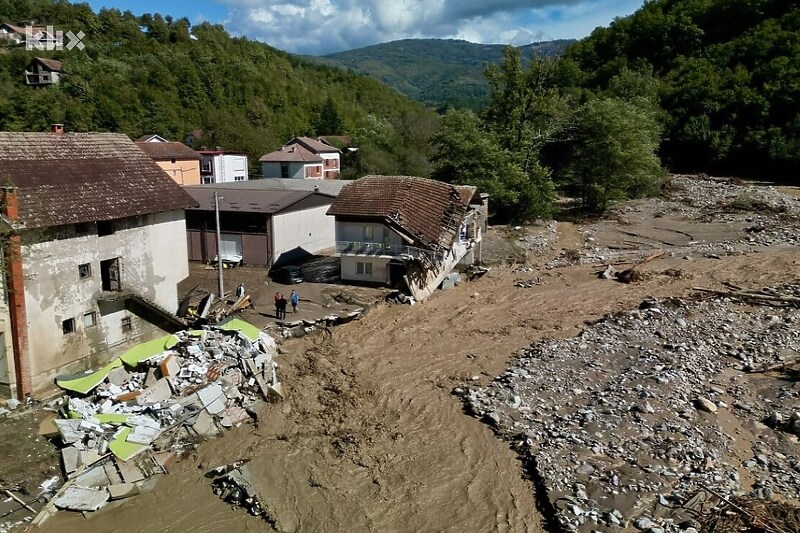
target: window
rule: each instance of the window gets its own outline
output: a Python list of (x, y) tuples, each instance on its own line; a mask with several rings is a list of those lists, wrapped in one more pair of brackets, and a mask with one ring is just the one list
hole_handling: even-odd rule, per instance
[(373, 235), (374, 235), (372, 226), (363, 226), (363, 236), (364, 240), (369, 241), (373, 240)]
[(95, 312), (88, 312), (83, 315), (83, 324), (85, 328), (93, 327), (97, 325), (96, 314)]
[(206, 173), (211, 173), (212, 171), (212, 163), (210, 159), (206, 159), (201, 162), (201, 172)]
[(356, 274), (363, 275), (372, 276), (372, 263), (368, 262), (356, 262)]
[(281, 169), (281, 178), (289, 178), (289, 163), (285, 162), (280, 163)]
[(120, 258), (114, 258), (100, 262), (102, 286), (102, 291), (121, 291), (121, 273)]
[(202, 178), (203, 184), (213, 184), (214, 182), (214, 177), (212, 176), (205, 176)]
[(80, 264), (78, 267), (79, 279), (84, 280), (82, 279), (87, 279), (92, 277), (92, 271), (90, 262), (85, 264)]
[(98, 236), (106, 236), (114, 234), (114, 228), (113, 221), (98, 221), (97, 226)]
[(172, 158), (174, 159), (171, 159), (171, 164), (175, 164), (176, 163), (176, 159)]
[(245, 177), (240, 175), (239, 176), (235, 176), (234, 179), (236, 181), (245, 181)]
[(121, 319), (121, 330), (123, 334), (126, 334), (131, 332), (132, 331), (132, 327), (131, 318), (129, 317), (125, 317)]
[(64, 335), (70, 334), (75, 332), (75, 318), (70, 318), (62, 321), (62, 331)]

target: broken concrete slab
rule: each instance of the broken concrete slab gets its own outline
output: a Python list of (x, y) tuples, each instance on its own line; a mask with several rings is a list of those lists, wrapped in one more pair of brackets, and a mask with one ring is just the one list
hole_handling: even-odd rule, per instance
[(277, 382), (268, 386), (268, 397), (269, 401), (280, 401), (285, 398), (282, 383)]
[(79, 451), (73, 446), (69, 446), (61, 450), (62, 465), (66, 474), (68, 475), (76, 471), (79, 465)]
[(154, 385), (146, 389), (140, 394), (137, 396), (136, 400), (139, 405), (151, 404), (164, 402), (168, 400), (172, 397), (172, 389), (167, 378), (161, 378)]
[(258, 423), (262, 422), (265, 415), (267, 411), (269, 405), (266, 401), (262, 400), (256, 400), (246, 409), (247, 413)]
[(117, 386), (121, 386), (125, 383), (131, 378), (131, 374), (123, 367), (125, 366), (120, 366), (115, 368), (108, 373), (107, 378), (108, 382)]
[(115, 464), (119, 470), (123, 480), (126, 483), (133, 483), (141, 481), (145, 479), (144, 473), (131, 461), (127, 461), (115, 460)]
[(110, 501), (114, 501), (123, 499), (138, 495), (140, 492), (138, 485), (131, 483), (121, 483), (119, 484), (113, 484), (108, 486), (107, 489)]
[(221, 413), (225, 408), (225, 400), (226, 398), (222, 387), (219, 383), (215, 383), (205, 388), (198, 391), (197, 394), (203, 405), (210, 414), (215, 415)]
[(238, 406), (231, 406), (222, 413), (222, 417), (219, 424), (226, 428), (232, 427), (241, 423), (249, 421), (250, 417), (245, 410)]
[(55, 502), (56, 507), (74, 511), (96, 511), (108, 501), (109, 495), (106, 489), (98, 489), (76, 486), (72, 486), (67, 489)]
[(197, 435), (201, 437), (211, 437), (215, 436), (220, 432), (216, 425), (213, 418), (206, 410), (202, 410), (199, 414), (192, 428)]
[(54, 422), (64, 443), (71, 444), (83, 439), (84, 433), (79, 428), (81, 420), (63, 419), (56, 419)]
[(134, 444), (145, 445), (151, 444), (160, 434), (162, 430), (144, 426), (135, 426), (126, 438), (126, 442)]

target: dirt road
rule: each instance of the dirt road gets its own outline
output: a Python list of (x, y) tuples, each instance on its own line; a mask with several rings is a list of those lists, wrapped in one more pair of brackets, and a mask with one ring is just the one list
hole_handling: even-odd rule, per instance
[[(251, 459), (258, 489), (279, 531), (327, 531), (540, 531), (544, 527), (536, 508), (536, 496), (514, 453), (481, 422), (463, 414), (461, 401), (450, 391), (465, 382), (487, 383), (505, 369), (514, 352), (539, 339), (574, 335), (586, 321), (636, 305), (647, 296), (681, 296), (696, 285), (717, 286), (724, 280), (746, 287), (764, 286), (797, 276), (799, 255), (793, 250), (774, 250), (767, 253), (688, 261), (674, 257), (646, 264), (644, 281), (630, 286), (596, 278), (593, 267), (573, 267), (520, 274), (501, 266), (480, 280), (434, 296), (428, 302), (412, 306), (379, 306), (358, 322), (337, 328), (330, 333), (286, 343), (281, 369), (289, 398), (273, 408), (262, 427), (242, 426), (219, 439), (202, 444), (195, 454), (175, 467), (173, 474), (162, 479), (153, 491), (89, 518), (62, 513), (49, 521), (43, 531), (76, 532), (92, 528), (99, 531), (271, 531), (271, 526), (221, 502), (213, 495), (203, 473), (210, 468), (239, 459)], [(543, 284), (528, 289), (515, 287), (515, 280), (540, 276)], [(577, 232), (567, 226), (558, 245), (573, 246)]]

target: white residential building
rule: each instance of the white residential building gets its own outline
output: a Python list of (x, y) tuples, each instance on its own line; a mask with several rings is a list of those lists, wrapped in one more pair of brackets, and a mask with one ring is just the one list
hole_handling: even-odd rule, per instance
[(201, 157), (200, 165), (201, 179), (203, 184), (208, 184), (227, 183), (237, 181), (248, 181), (248, 159), (246, 154), (238, 152), (232, 152), (216, 150), (214, 151), (198, 151)]

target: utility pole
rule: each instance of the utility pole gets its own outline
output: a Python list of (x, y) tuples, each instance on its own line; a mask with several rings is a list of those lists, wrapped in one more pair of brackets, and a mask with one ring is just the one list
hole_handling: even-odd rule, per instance
[(217, 258), (218, 280), (218, 297), (222, 300), (224, 296), (223, 273), (223, 262), (222, 258), (221, 235), (220, 222), (219, 199), (218, 193), (215, 189), (214, 194), (214, 201), (216, 225)]

